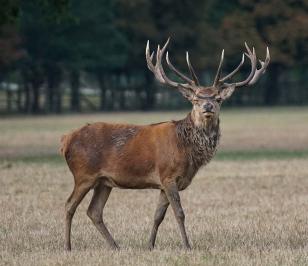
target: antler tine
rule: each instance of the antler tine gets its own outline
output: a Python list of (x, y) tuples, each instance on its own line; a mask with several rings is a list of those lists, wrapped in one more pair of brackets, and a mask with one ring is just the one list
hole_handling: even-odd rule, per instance
[(156, 57), (156, 63), (157, 65), (161, 65), (162, 57), (166, 49), (168, 44), (169, 44), (170, 38), (168, 38), (162, 49), (160, 49), (160, 45), (158, 45)]
[(147, 65), (150, 71), (154, 74), (156, 79), (163, 84), (166, 84), (173, 87), (177, 87), (179, 86), (186, 87), (189, 85), (175, 82), (170, 80), (166, 75), (162, 66), (162, 57), (166, 49), (170, 39), (169, 37), (168, 39), (161, 50), (159, 45), (158, 45), (156, 53), (156, 63), (154, 66), (153, 62), (154, 52), (150, 55), (149, 41), (147, 42), (146, 49), (146, 57)]
[[(248, 42), (244, 42), (245, 47), (248, 52), (248, 54), (252, 54), (252, 53), (247, 43)], [(254, 50), (254, 47), (253, 48)]]
[(196, 75), (191, 63), (190, 64), (189, 54), (187, 50), (186, 53), (186, 59), (187, 63), (191, 76), (193, 79), (194, 83), (198, 86), (200, 86), (200, 85), (197, 75)]
[(219, 80), (219, 83), (222, 83), (227, 80), (233, 77), (239, 70), (244, 63), (245, 59), (245, 55), (243, 52), (242, 57), (242, 59), (238, 66), (230, 73), (224, 77)]
[(219, 64), (216, 75), (214, 80), (213, 87), (216, 87), (218, 85), (220, 76), (221, 74), (221, 70), (224, 58), (224, 50), (223, 48), (221, 55), (220, 63)]
[(241, 87), (245, 85), (249, 84), (249, 83), (253, 78), (255, 74), (256, 70), (257, 59), (256, 58), (255, 48), (253, 46), (252, 52), (245, 41), (245, 48), (246, 46), (247, 53), (244, 54), (250, 59), (251, 63), (251, 71), (249, 75), (244, 81), (233, 83), (223, 83), (222, 86), (224, 87), (228, 87), (232, 86), (237, 87)]
[(152, 71), (154, 70), (154, 66), (152, 62), (154, 54), (154, 53), (153, 51), (151, 55), (150, 56), (149, 40), (147, 42), (146, 48), (146, 52), (145, 50), (146, 55), (147, 67), (150, 68), (148, 69)]
[(261, 68), (260, 69), (256, 69), (255, 74), (248, 84), (248, 85), (252, 85), (256, 83), (260, 77), (260, 76), (264, 74), (268, 65), (270, 61), (270, 56), (269, 49), (267, 46), (267, 49), (265, 61), (263, 61), (259, 60), (260, 64), (261, 64)]
[(173, 72), (174, 70), (174, 73), (184, 80), (188, 82), (189, 84), (193, 84), (193, 81), (187, 77), (174, 67), (174, 66), (171, 62), (169, 58), (169, 54), (167, 50), (166, 56), (166, 60), (169, 67)]
[[(147, 65), (150, 71), (152, 71), (157, 79), (158, 80), (163, 83), (165, 83), (165, 82), (161, 74), (158, 70), (157, 67), (157, 62), (155, 66), (154, 67), (153, 60), (152, 62), (154, 55), (154, 51), (150, 56), (149, 40), (147, 41), (146, 50), (146, 57)], [(159, 50), (159, 46), (157, 52), (158, 55)]]
[(161, 50), (159, 45), (158, 44), (157, 56), (157, 60), (156, 65), (158, 68), (162, 77), (166, 84), (167, 84), (174, 87), (177, 87), (182, 84), (175, 82), (174, 82), (169, 79), (165, 73), (165, 72), (162, 66), (162, 57), (166, 49), (170, 39), (169, 37), (162, 49)]
[(160, 45), (158, 44), (156, 52), (156, 65), (159, 61), (160, 53)]

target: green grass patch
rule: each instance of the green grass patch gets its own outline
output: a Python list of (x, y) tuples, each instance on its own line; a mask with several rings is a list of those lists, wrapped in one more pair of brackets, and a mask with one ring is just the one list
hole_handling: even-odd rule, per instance
[[(216, 160), (228, 160), (232, 161), (249, 160), (272, 160), (295, 159), (308, 158), (308, 150), (298, 150), (294, 151), (290, 150), (259, 150), (243, 151), (245, 150), (237, 151), (226, 151), (222, 150), (217, 152), (216, 156), (213, 158)], [(35, 163), (48, 163), (52, 164), (65, 163), (65, 159), (58, 154), (51, 154), (49, 155), (36, 155), (22, 156), (7, 158), (0, 158), (0, 162), (5, 162), (9, 163), (12, 162)]]
[(221, 150), (223, 151), (218, 151), (215, 157), (216, 160), (262, 160), (266, 159), (267, 160), (286, 159), (307, 158), (308, 158), (308, 150), (252, 150), (230, 151), (225, 151)]

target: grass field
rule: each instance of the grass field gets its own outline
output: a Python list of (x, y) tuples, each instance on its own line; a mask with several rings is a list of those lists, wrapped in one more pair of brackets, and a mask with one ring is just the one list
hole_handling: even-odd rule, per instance
[(223, 110), (221, 118), (222, 132), (221, 146), (216, 158), (206, 167), (200, 171), (189, 188), (181, 193), (182, 201), (186, 216), (186, 224), (190, 240), (193, 247), (192, 251), (184, 251), (175, 219), (170, 208), (159, 230), (156, 249), (151, 252), (146, 248), (158, 195), (157, 190), (142, 190), (138, 191), (113, 189), (104, 214), (106, 223), (121, 248), (120, 252), (111, 251), (86, 215), (86, 210), (92, 193), (89, 193), (79, 207), (73, 220), (72, 235), (72, 252), (68, 253), (63, 250), (64, 238), (64, 203), (71, 192), (73, 185), (73, 179), (62, 158), (57, 155), (59, 139), (62, 134), (87, 122), (98, 121), (116, 121), (143, 124), (184, 117), (184, 113), (114, 113), (106, 114), (39, 117), (25, 117), (3, 118), (0, 122), (0, 265), (308, 265), (308, 108), (278, 108), (276, 109), (247, 109)]

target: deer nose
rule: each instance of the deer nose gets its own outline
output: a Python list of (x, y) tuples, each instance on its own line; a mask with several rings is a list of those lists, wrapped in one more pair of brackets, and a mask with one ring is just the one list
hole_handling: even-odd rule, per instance
[(211, 103), (207, 103), (203, 105), (203, 108), (205, 112), (213, 112), (213, 105)]

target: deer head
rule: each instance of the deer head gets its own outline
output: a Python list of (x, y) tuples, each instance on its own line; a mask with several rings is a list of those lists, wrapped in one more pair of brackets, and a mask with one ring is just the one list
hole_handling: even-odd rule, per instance
[[(157, 80), (161, 83), (177, 89), (193, 104), (192, 117), (196, 126), (202, 126), (206, 125), (208, 121), (213, 121), (217, 120), (222, 102), (231, 96), (235, 89), (240, 87), (254, 85), (265, 72), (270, 60), (269, 48), (267, 47), (266, 57), (264, 61), (259, 60), (261, 67), (257, 69), (257, 59), (254, 47), (252, 51), (245, 42), (246, 51), (242, 56), (242, 60), (236, 68), (232, 72), (221, 78), (222, 67), (224, 56), (224, 50), (222, 50), (220, 62), (217, 71), (213, 84), (210, 86), (201, 86), (190, 61), (188, 52), (186, 52), (186, 59), (191, 78), (189, 78), (175, 68), (170, 61), (168, 51), (166, 53), (166, 61), (169, 67), (178, 77), (182, 79), (185, 83), (180, 83), (170, 80), (165, 73), (162, 64), (162, 58), (166, 50), (170, 37), (161, 49), (159, 44), (156, 53), (156, 64), (153, 63), (154, 53), (153, 51), (150, 55), (149, 41), (147, 42), (146, 51), (146, 59), (148, 68), (155, 76)], [(247, 78), (243, 81), (231, 83), (227, 83), (226, 81), (232, 78), (240, 69), (244, 63), (245, 59), (245, 55), (250, 61), (251, 65), (251, 71)]]

